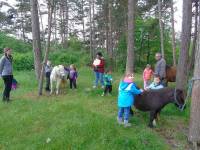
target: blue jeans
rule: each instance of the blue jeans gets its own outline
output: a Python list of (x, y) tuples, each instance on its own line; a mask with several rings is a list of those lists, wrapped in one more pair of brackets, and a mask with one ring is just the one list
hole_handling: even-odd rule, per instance
[(123, 118), (124, 115), (124, 120), (128, 121), (129, 120), (130, 108), (132, 107), (119, 107), (118, 114), (118, 118), (121, 119)]
[(98, 72), (95, 71), (94, 74), (95, 72), (95, 81), (94, 85), (97, 86), (99, 81), (100, 81), (101, 85), (104, 86), (103, 75), (105, 74)]

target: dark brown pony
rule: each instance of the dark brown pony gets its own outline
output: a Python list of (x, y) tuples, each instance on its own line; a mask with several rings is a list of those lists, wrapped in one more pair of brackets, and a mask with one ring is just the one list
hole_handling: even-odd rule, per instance
[(161, 112), (161, 111), (167, 104), (172, 103), (173, 103), (181, 109), (184, 107), (184, 94), (182, 90), (177, 90), (173, 88), (162, 88), (164, 89), (146, 91), (141, 94), (142, 95), (137, 95), (135, 98), (135, 102), (134, 104), (135, 108), (142, 111), (146, 111), (150, 112), (150, 114), (149, 127), (153, 127), (155, 126), (153, 122), (157, 119), (157, 114)]

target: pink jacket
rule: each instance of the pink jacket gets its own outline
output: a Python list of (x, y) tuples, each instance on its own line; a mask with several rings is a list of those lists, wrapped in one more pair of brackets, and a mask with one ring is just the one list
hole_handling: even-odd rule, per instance
[(145, 69), (143, 73), (143, 80), (145, 81), (150, 80), (153, 75), (153, 70), (151, 69)]

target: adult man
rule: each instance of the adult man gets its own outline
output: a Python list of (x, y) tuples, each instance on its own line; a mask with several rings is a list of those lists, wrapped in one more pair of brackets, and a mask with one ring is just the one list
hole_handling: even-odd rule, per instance
[(160, 77), (161, 81), (164, 86), (166, 86), (165, 82), (164, 81), (164, 80), (166, 76), (166, 62), (164, 58), (163, 59), (161, 53), (156, 53), (155, 58), (157, 61), (156, 65), (155, 66), (155, 75), (161, 76)]

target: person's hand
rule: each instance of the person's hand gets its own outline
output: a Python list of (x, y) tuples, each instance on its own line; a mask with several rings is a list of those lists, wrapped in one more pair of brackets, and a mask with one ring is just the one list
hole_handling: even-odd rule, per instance
[(144, 90), (142, 89), (139, 90), (142, 92), (144, 92)]

